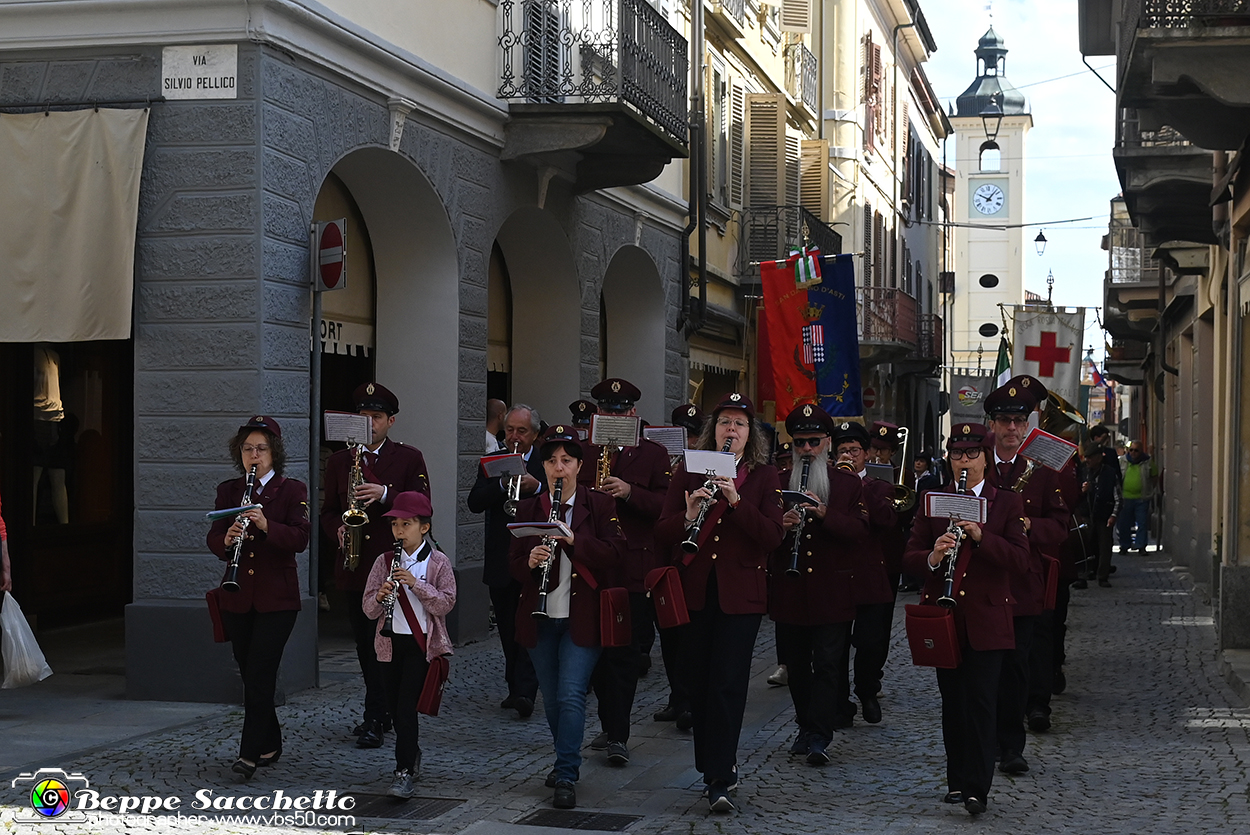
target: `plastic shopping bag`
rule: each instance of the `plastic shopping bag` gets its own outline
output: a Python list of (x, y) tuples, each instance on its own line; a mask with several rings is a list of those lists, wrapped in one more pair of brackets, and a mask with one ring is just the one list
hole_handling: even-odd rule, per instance
[(17, 601), (9, 593), (0, 593), (0, 651), (3, 657), (4, 669), (4, 679), (0, 689), (12, 689), (29, 685), (47, 678), (52, 672)]

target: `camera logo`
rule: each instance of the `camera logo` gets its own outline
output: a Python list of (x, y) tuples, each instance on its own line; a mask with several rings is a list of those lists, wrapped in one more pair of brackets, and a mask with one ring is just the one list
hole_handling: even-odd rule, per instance
[(23, 808), (15, 814), (14, 821), (21, 823), (43, 823), (55, 820), (59, 823), (83, 822), (88, 818), (83, 812), (71, 810), (71, 801), (76, 791), (90, 787), (88, 779), (82, 773), (68, 773), (58, 768), (42, 768), (33, 773), (24, 773), (13, 779), (10, 786), (28, 791), (26, 799), (30, 809)]

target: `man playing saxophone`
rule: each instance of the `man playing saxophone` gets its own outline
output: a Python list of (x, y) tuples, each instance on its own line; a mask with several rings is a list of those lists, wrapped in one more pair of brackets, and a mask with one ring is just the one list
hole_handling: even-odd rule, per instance
[[(382, 385), (372, 382), (360, 385), (351, 395), (355, 411), (370, 418), (372, 425), (372, 440), (360, 450), (359, 476), (353, 490), (352, 473), (357, 451), (350, 447), (333, 453), (326, 462), (323, 502), (319, 516), (323, 535), (339, 546), (340, 554), (326, 548), (323, 552), (334, 564), (335, 588), (343, 594), (365, 684), (364, 720), (352, 730), (360, 747), (375, 748), (382, 746), (383, 735), (390, 724), (383, 680), (374, 647), (375, 623), (363, 613), (362, 596), (369, 571), (377, 554), (390, 550), (392, 539), (389, 520), (383, 517), (397, 495), (410, 490), (430, 495), (426, 465), (421, 451), (388, 438), (399, 409), (399, 399)], [(364, 512), (368, 520), (354, 531), (359, 550), (354, 556), (343, 552), (348, 544), (343, 516), (350, 508)]]

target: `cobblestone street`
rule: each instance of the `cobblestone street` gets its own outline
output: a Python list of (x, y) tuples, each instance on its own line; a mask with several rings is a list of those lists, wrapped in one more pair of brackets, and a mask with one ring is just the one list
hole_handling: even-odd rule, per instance
[[(1066, 693), (1054, 699), (1054, 728), (1046, 735), (1031, 734), (1025, 754), (1032, 770), (1019, 778), (996, 775), (988, 813), (973, 824), (961, 806), (945, 806), (937, 690), (932, 670), (911, 667), (902, 632), (902, 606), (916, 595), (901, 596), (883, 701), (884, 721), (873, 727), (860, 722), (833, 741), (831, 765), (817, 770), (786, 754), (793, 728), (788, 693), (764, 682), (774, 667), (771, 624), (762, 627), (742, 740), (737, 815), (709, 818), (687, 736), (650, 718), (665, 696), (658, 646), (653, 652), (655, 667), (640, 683), (629, 766), (614, 769), (589, 748), (578, 788), (579, 810), (637, 816), (627, 833), (960, 832), (973, 825), (997, 832), (1233, 833), (1250, 831), (1247, 789), (1250, 713), (1220, 675), (1210, 609), (1192, 592), (1186, 572), (1155, 553), (1118, 556), (1113, 588), (1072, 591)], [(323, 656), (323, 688), (295, 695), (279, 712), (286, 733), (282, 761), (242, 785), (227, 771), (236, 749), (241, 710), (145, 736), (66, 761), (37, 763), (83, 773), (102, 794), (182, 796), (184, 813), (199, 788), (230, 796), (273, 793), (308, 794), (319, 789), (354, 795), (367, 812), (389, 783), (393, 737), (378, 751), (357, 750), (348, 731), (357, 719), (360, 692), (350, 651)], [(551, 807), (543, 779), (553, 757), (541, 708), (526, 722), (497, 707), (502, 693), (501, 657), (493, 639), (457, 649), (441, 718), (420, 720), (424, 761), (418, 796), (464, 801), (427, 807), (426, 820), (365, 817), (331, 831), (519, 833), (554, 831), (517, 825), (522, 816)], [(307, 832), (315, 830), (198, 822), (130, 814), (83, 824), (43, 824), (32, 829), (53, 832)], [(6, 786), (0, 816), (8, 832), (24, 829), (11, 822), (23, 803), (21, 791)]]

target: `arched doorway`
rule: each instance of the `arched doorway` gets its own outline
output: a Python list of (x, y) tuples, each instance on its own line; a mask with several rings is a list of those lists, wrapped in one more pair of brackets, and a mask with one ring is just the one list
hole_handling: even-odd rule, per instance
[(644, 396), (638, 405), (639, 414), (648, 421), (659, 424), (667, 423), (669, 416), (665, 408), (665, 298), (661, 277), (650, 255), (638, 246), (628, 245), (620, 248), (613, 257), (605, 274), (601, 299), (603, 310), (601, 315), (604, 346), (600, 347), (606, 377), (622, 377), (640, 388)]
[(512, 312), (509, 379), (512, 402), (524, 402), (535, 407), (549, 423), (567, 420), (567, 404), (579, 398), (581, 390), (581, 291), (568, 237), (552, 215), (536, 206), (517, 209), (505, 221), (496, 238), (510, 288)]

